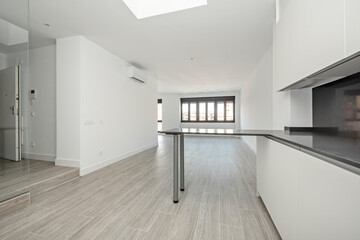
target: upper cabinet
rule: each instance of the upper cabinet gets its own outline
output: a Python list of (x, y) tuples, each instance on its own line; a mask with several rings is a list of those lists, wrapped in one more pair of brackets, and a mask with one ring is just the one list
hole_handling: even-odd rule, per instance
[(300, 62), (300, 58), (295, 56), (300, 56), (300, 42), (301, 32), (300, 11), (298, 11), (301, 5), (301, 1), (295, 0), (285, 0), (281, 1), (280, 8), (280, 20), (277, 24), (275, 30), (275, 61), (276, 59), (275, 68), (276, 88), (280, 89), (288, 85), (289, 85), (290, 79), (293, 80), (297, 79), (301, 77), (299, 69)]
[(348, 56), (360, 51), (360, 13), (359, 15), (360, 7), (360, 1), (358, 0), (345, 0), (345, 35), (346, 43), (345, 47), (346, 51), (346, 55)]
[(308, 76), (342, 59), (345, 57), (344, 28), (344, 0), (301, 0), (303, 6), (302, 7), (301, 21), (302, 25), (301, 46), (301, 52), (300, 56), (301, 62), (300, 69), (301, 67), (301, 74), (303, 78)]
[[(342, 59), (346, 56), (345, 51), (345, 0), (280, 0), (279, 13), (280, 17), (275, 29), (275, 73), (276, 89), (280, 90)], [(358, 0), (346, 0), (359, 6)], [(354, 17), (360, 18), (354, 12)], [(356, 28), (355, 22), (353, 28)]]

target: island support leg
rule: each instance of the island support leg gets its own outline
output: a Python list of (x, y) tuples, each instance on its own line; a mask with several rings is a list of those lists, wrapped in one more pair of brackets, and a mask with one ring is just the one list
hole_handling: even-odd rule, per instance
[(174, 203), (178, 203), (178, 135), (174, 135), (173, 152), (173, 199)]
[(185, 186), (184, 169), (184, 134), (181, 134), (180, 137), (180, 190), (183, 191), (185, 190)]

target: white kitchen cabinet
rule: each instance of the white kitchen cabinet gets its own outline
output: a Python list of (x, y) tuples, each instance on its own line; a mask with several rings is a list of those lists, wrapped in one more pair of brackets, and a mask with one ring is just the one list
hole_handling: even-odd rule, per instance
[(312, 240), (326, 239), (327, 240), (355, 240), (360, 239), (360, 176), (356, 174), (329, 163), (323, 160), (278, 142), (262, 137), (257, 137), (257, 190), (269, 212), (274, 223), (283, 239)]
[(359, 15), (360, 9), (360, 1), (358, 0), (345, 0), (345, 28), (346, 50), (346, 55), (349, 56), (355, 53), (360, 51), (360, 13)]
[(298, 0), (301, 1), (301, 23), (302, 27), (301, 40), (301, 60), (300, 69), (302, 77), (306, 77), (340, 60), (345, 57), (344, 23), (344, 0)]
[(315, 240), (321, 239), (332, 240), (351, 240), (360, 239), (360, 210), (359, 206), (360, 200), (360, 176), (311, 156), (305, 153), (299, 152), (302, 156), (298, 164), (298, 239)]
[(280, 90), (344, 58), (345, 56), (345, 28), (344, 20), (345, 22), (344, 0), (280, 0), (279, 11), (279, 21), (276, 25), (275, 30), (275, 82), (276, 90)]
[(280, 234), (283, 239), (296, 239), (296, 224), (297, 202), (297, 159), (293, 149), (274, 141), (272, 141), (264, 137), (258, 137), (257, 140), (258, 151), (257, 164), (257, 186), (258, 192), (262, 198)]
[(297, 0), (288, 0), (286, 1), (281, 1), (279, 6), (280, 12), (279, 11), (280, 16), (279, 21), (275, 27), (275, 78), (276, 90), (279, 90), (295, 82), (301, 78), (299, 67), (301, 63), (300, 60), (300, 48), (301, 28), (300, 15), (301, 1)]

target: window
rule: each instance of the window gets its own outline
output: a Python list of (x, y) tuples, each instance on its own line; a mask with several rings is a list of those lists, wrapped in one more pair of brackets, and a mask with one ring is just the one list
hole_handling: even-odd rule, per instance
[(189, 119), (189, 107), (188, 103), (183, 103), (182, 106), (182, 118), (184, 121), (188, 121)]
[(214, 121), (215, 119), (215, 103), (213, 102), (207, 102), (207, 121)]
[(158, 99), (158, 106), (157, 104), (158, 112), (158, 131), (162, 131), (162, 99)]
[(196, 102), (192, 102), (191, 104), (190, 102), (190, 121), (197, 121), (197, 104)]
[(225, 119), (224, 103), (225, 102), (217, 102), (217, 121), (224, 121)]
[(206, 102), (200, 102), (199, 105), (199, 121), (206, 121)]
[(235, 96), (230, 96), (228, 97), (217, 97), (195, 98), (181, 98), (181, 121), (184, 122), (235, 122)]
[(233, 121), (234, 119), (234, 102), (232, 101), (226, 101), (226, 121)]

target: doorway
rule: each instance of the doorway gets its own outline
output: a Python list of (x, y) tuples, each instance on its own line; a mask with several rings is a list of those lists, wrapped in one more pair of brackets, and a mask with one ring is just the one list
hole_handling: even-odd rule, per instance
[(20, 103), (19, 99), (20, 95), (19, 89), (20, 71), (20, 66), (16, 66), (0, 70), (0, 158), (15, 161), (21, 161), (21, 146), (20, 142), (21, 138), (20, 123), (20, 119), (19, 115), (20, 111)]

